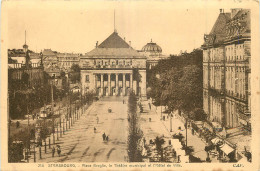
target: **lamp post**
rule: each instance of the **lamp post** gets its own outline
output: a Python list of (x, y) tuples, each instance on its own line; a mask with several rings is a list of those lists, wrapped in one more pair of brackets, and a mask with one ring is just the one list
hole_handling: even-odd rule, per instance
[(188, 115), (186, 119), (186, 124), (185, 122), (186, 126), (185, 125), (186, 133), (186, 148), (188, 146), (187, 141), (188, 143), (188, 136), (187, 131), (188, 125), (189, 113), (188, 114)]
[(186, 131), (186, 146), (187, 148), (187, 143), (188, 139), (187, 134), (187, 121), (188, 119), (186, 117), (186, 123), (185, 127)]
[(61, 119), (60, 106), (60, 102), (59, 105), (59, 111), (60, 123), (60, 137), (62, 137), (61, 126)]
[[(161, 113), (161, 121), (162, 119), (162, 95), (160, 95), (160, 99)], [(158, 80), (160, 79), (160, 74), (157, 74), (155, 75)]]
[[(51, 100), (52, 106), (51, 104), (52, 107), (52, 111), (54, 115), (54, 111), (53, 96), (53, 81), (52, 79), (51, 88)], [(53, 146), (55, 143), (55, 128), (54, 124), (55, 120), (53, 116), (52, 117), (52, 122), (53, 126), (52, 124), (53, 129), (52, 127), (53, 137)]]
[(170, 114), (170, 132), (172, 132), (172, 111)]

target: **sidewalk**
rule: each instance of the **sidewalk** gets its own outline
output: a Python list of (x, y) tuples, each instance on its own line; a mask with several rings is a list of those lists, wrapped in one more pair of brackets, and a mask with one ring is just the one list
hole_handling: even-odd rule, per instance
[[(144, 110), (145, 113), (142, 113), (141, 118), (144, 119), (148, 120), (148, 118), (152, 118), (152, 122), (147, 122), (149, 123), (143, 122), (145, 123), (141, 122), (141, 127), (144, 127), (144, 136), (151, 137), (150, 139), (154, 139), (156, 136), (163, 135), (170, 138), (172, 134), (173, 135), (180, 132), (177, 128), (181, 127), (181, 132), (185, 138), (186, 140), (186, 130), (184, 126), (184, 119), (182, 122), (182, 118), (178, 115), (177, 111), (175, 112), (174, 113), (174, 117), (172, 117), (172, 132), (170, 132), (170, 118), (167, 118), (165, 114), (164, 113), (165, 119), (165, 121), (161, 120), (161, 106), (157, 107), (153, 105), (151, 105), (151, 111), (150, 109), (147, 101), (143, 101), (142, 103)], [(206, 160), (207, 154), (205, 150), (206, 143), (200, 138), (196, 135), (192, 135), (192, 133), (190, 129), (187, 130), (188, 142), (188, 146), (192, 146), (194, 149), (193, 155), (196, 157), (200, 158), (202, 160)], [(150, 129), (146, 129), (149, 127), (146, 125), (150, 125)], [(216, 161), (211, 161), (214, 162)]]
[[(87, 106), (89, 105), (85, 105), (85, 110), (82, 115), (81, 109), (81, 107), (79, 111), (78, 120), (77, 119), (73, 120), (72, 124), (73, 123), (70, 127), (69, 125), (69, 121), (67, 121), (67, 131), (66, 128), (66, 120), (65, 122), (61, 124), (61, 129), (58, 121), (58, 127), (55, 127), (55, 133), (54, 135), (55, 141), (53, 141), (53, 134), (50, 135), (46, 140), (46, 154), (45, 151), (45, 144), (43, 140), (42, 142), (42, 146), (40, 147), (36, 147), (35, 150), (36, 151), (35, 155), (36, 159), (36, 162), (48, 162), (53, 161), (51, 162), (56, 162), (60, 161), (61, 158), (58, 156), (57, 151), (57, 145), (61, 145), (61, 157), (65, 155), (65, 154), (69, 154), (69, 151), (71, 148), (65, 146), (66, 142), (74, 141), (72, 136), (73, 130), (79, 130), (79, 125), (77, 124), (82, 117), (87, 117), (87, 115), (86, 115), (93, 105)], [(33, 164), (34, 160), (33, 147), (31, 150), (31, 157), (29, 158), (29, 162)], [(55, 147), (55, 154), (53, 158), (52, 156), (52, 148)], [(41, 152), (41, 160), (40, 157), (40, 150)], [(57, 137), (57, 132), (58, 134), (58, 140)], [(71, 125), (71, 121), (70, 119), (70, 123)], [(49, 147), (49, 143), (50, 141), (50, 145)], [(52, 143), (55, 142), (55, 144)], [(63, 133), (64, 130), (64, 135)]]

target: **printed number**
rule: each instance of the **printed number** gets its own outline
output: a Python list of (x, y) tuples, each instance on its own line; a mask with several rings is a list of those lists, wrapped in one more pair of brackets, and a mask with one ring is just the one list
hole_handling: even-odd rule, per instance
[(44, 167), (44, 164), (38, 164), (38, 167)]

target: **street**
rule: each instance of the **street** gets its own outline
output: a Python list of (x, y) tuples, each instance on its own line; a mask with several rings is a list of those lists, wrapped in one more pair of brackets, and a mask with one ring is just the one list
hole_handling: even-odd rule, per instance
[[(52, 157), (51, 150), (52, 149), (48, 149), (46, 155), (42, 148), (42, 159), (39, 159), (39, 153), (38, 149), (36, 153), (37, 158), (37, 162), (122, 162), (126, 161), (127, 157), (127, 128), (128, 124), (127, 117), (127, 104), (123, 104), (121, 99), (119, 98), (110, 97), (109, 99), (105, 98), (93, 103), (84, 113), (63, 136), (59, 138), (59, 141), (56, 141), (56, 145), (60, 145), (61, 149), (61, 155), (59, 158), (56, 150), (54, 157)], [(109, 137), (108, 141), (103, 141), (102, 136), (103, 132)], [(107, 110), (111, 107), (112, 111), (110, 114)], [(94, 126), (96, 129), (96, 133), (94, 133)], [(97, 116), (99, 121), (97, 122)]]

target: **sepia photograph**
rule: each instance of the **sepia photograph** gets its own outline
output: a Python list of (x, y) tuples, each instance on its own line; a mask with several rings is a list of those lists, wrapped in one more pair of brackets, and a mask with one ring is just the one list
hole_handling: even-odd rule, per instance
[(257, 47), (250, 39), (258, 39), (253, 32), (253, 24), (259, 24), (258, 7), (260, 2), (244, 1), (196, 1), (199, 3), (164, 1), (99, 1), (52, 1), (2, 1), (1, 48), (1, 83), (3, 103), (1, 121), (2, 125), (1, 133), (2, 157), (7, 163), (6, 170), (22, 170), (27, 166), (45, 170), (80, 169), (92, 170), (97, 169), (127, 170), (144, 169), (160, 169), (177, 170), (186, 167), (194, 171), (198, 165), (205, 169), (202, 164), (225, 164), (234, 169), (248, 170), (247, 166), (252, 166), (253, 162), (259, 161), (259, 150), (258, 133), (253, 131), (259, 130), (254, 113), (258, 114), (259, 97), (253, 94), (260, 89), (253, 86), (260, 83), (255, 81), (254, 68), (259, 69), (259, 57), (253, 52)]

